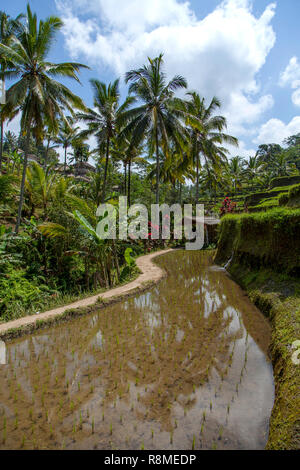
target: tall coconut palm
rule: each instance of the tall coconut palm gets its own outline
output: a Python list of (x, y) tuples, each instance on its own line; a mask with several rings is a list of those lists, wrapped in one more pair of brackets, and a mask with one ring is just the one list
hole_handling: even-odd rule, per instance
[(108, 168), (112, 140), (126, 122), (128, 109), (134, 101), (134, 97), (127, 97), (122, 105), (120, 105), (119, 78), (108, 85), (93, 78), (90, 82), (92, 86), (94, 94), (94, 109), (89, 109), (87, 113), (78, 113), (78, 118), (84, 121), (88, 126), (87, 130), (82, 131), (81, 135), (84, 137), (95, 135), (97, 139), (100, 158), (105, 153), (105, 165), (103, 186), (101, 200), (103, 204), (105, 200)]
[(57, 144), (62, 146), (64, 150), (64, 173), (66, 173), (67, 161), (67, 151), (70, 146), (72, 146), (72, 142), (77, 138), (80, 130), (79, 126), (75, 126), (75, 119), (71, 116), (67, 116), (60, 124), (58, 134), (55, 140)]
[(146, 138), (153, 147), (156, 155), (156, 203), (159, 204), (160, 172), (160, 149), (165, 157), (170, 157), (170, 141), (179, 142), (183, 140), (185, 135), (185, 129), (180, 120), (182, 116), (181, 110), (176, 105), (176, 100), (174, 99), (175, 91), (183, 88), (187, 88), (187, 81), (181, 76), (176, 76), (169, 82), (166, 81), (166, 76), (163, 70), (163, 54), (154, 59), (148, 58), (148, 64), (139, 69), (129, 71), (126, 75), (125, 79), (126, 83), (130, 83), (129, 91), (135, 95), (142, 105), (130, 111), (130, 122), (125, 131), (128, 135), (132, 134), (132, 141), (133, 145), (137, 145)]
[[(21, 28), (21, 21), (24, 15), (19, 15), (14, 19), (13, 19), (3, 11), (0, 11), (0, 43), (7, 45), (9, 45), (11, 38), (19, 33)], [(4, 112), (5, 108), (3, 103), (1, 106), (0, 121), (0, 172), (2, 167), (3, 147), (3, 141), (4, 123), (5, 119), (9, 117), (10, 112)], [(1, 55), (0, 62), (1, 66), (0, 73), (0, 79), (2, 82), (4, 87), (6, 76), (11, 76), (11, 71), (8, 70), (11, 64), (7, 58)], [(6, 111), (8, 111), (7, 108), (6, 106)]]
[(60, 18), (52, 16), (38, 23), (36, 14), (32, 13), (28, 4), (26, 21), (18, 37), (12, 37), (8, 46), (0, 42), (0, 55), (12, 64), (12, 73), (20, 79), (10, 87), (7, 93), (7, 102), (13, 109), (21, 107), (22, 114), (21, 119), (21, 128), (26, 137), (26, 146), (18, 212), (15, 232), (18, 233), (20, 225), (23, 202), (28, 152), (31, 131), (37, 140), (43, 140), (44, 122), (51, 123), (54, 131), (58, 130), (58, 115), (63, 119), (63, 110), (67, 110), (72, 114), (73, 108), (85, 109), (82, 100), (71, 92), (68, 88), (53, 78), (58, 76), (72, 78), (79, 82), (77, 74), (81, 67), (86, 67), (81, 64), (75, 63), (61, 63), (57, 64), (49, 62), (46, 58), (57, 33), (61, 28), (63, 24)]
[(193, 145), (192, 152), (192, 156), (196, 170), (197, 175), (196, 192), (196, 203), (199, 198), (199, 173), (201, 165), (201, 156), (203, 156), (208, 174), (210, 170), (209, 161), (215, 166), (219, 166), (226, 161), (224, 157), (226, 152), (224, 148), (218, 147), (223, 144), (228, 144), (238, 146), (238, 140), (234, 137), (223, 132), (227, 127), (226, 117), (215, 115), (215, 111), (221, 107), (221, 102), (214, 96), (207, 108), (204, 99), (200, 97), (199, 93), (193, 92), (186, 93), (189, 98), (186, 102), (187, 116), (186, 121), (191, 130), (192, 140)]

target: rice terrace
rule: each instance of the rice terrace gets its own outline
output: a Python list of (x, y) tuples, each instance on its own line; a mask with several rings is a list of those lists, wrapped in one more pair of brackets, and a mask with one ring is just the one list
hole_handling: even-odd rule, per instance
[(196, 464), (201, 451), (300, 451), (300, 114), (300, 58), (298, 22), (300, 6), (292, 0), (274, 3), (263, 0), (183, 1), (85, 0), (40, 2), (15, 0), (0, 12), (0, 439), (0, 451), (75, 450), (103, 451), (108, 464), (139, 466), (141, 462), (134, 452), (142, 456), (151, 451), (151, 464)]

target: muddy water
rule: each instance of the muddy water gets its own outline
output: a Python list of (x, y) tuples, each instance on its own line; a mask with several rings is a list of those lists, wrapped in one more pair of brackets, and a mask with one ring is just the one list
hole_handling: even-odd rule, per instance
[(270, 333), (269, 324), (235, 283), (227, 277), (224, 271), (212, 265), (210, 255), (204, 252), (191, 252), (177, 251), (160, 257), (156, 262), (168, 272), (168, 277), (148, 292), (90, 315), (14, 341), (7, 345), (8, 364), (0, 367), (0, 449), (194, 449), (263, 449), (267, 441), (269, 420), (274, 396), (272, 368), (267, 358)]

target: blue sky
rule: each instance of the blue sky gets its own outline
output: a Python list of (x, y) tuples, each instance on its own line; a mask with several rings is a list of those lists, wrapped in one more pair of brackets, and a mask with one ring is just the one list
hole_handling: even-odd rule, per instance
[[(92, 107), (92, 95), (88, 79), (97, 78), (103, 81), (111, 81), (118, 77), (123, 77), (125, 72), (146, 62), (146, 58), (164, 52), (167, 72), (170, 77), (178, 73), (186, 76), (190, 89), (195, 89), (208, 100), (215, 94), (223, 102), (222, 113), (228, 118), (228, 131), (239, 138), (241, 147), (237, 150), (231, 149), (232, 155), (240, 154), (246, 157), (253, 154), (260, 143), (282, 142), (287, 136), (300, 132), (300, 35), (299, 31), (300, 1), (296, 0), (201, 0), (182, 1), (178, 0), (59, 0), (30, 0), (31, 8), (41, 17), (57, 14), (63, 18), (65, 26), (51, 52), (51, 59), (58, 62), (72, 59), (89, 65), (92, 70), (81, 73), (82, 87), (74, 83), (67, 83)], [(2, 7), (10, 16), (15, 16), (26, 8), (27, 0), (14, 0)], [(17, 120), (11, 127), (17, 129)], [(123, 94), (127, 90), (123, 84)]]

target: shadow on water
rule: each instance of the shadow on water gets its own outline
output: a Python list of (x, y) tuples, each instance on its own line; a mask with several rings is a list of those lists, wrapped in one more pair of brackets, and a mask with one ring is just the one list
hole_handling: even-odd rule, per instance
[(27, 448), (51, 449), (55, 448), (80, 449), (264, 449), (268, 435), (268, 424), (274, 397), (272, 367), (268, 359), (270, 332), (269, 324), (236, 284), (227, 276), (224, 270), (213, 267), (209, 253), (177, 251), (158, 258), (156, 262), (168, 272), (168, 277), (148, 292), (90, 315), (14, 341), (7, 345), (8, 364), (0, 367), (0, 449)]

